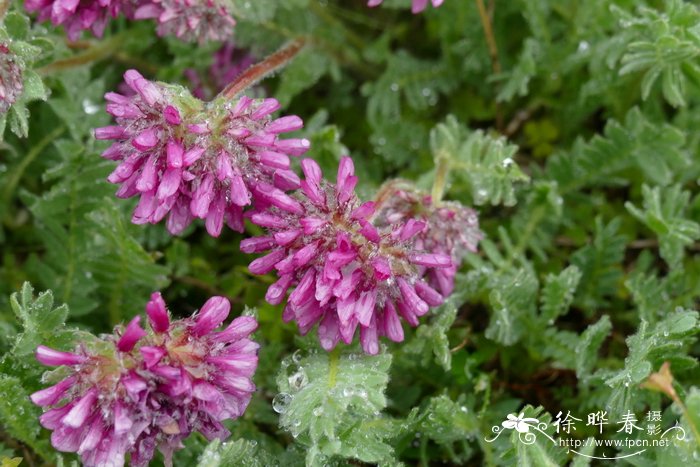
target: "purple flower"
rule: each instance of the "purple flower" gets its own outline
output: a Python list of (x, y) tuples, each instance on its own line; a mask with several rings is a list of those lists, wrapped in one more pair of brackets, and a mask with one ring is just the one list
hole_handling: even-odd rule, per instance
[(194, 98), (182, 88), (149, 81), (133, 69), (125, 73), (125, 83), (137, 93), (130, 97), (115, 93), (106, 93), (107, 111), (115, 117), (116, 125), (95, 129), (95, 138), (117, 141), (102, 154), (105, 158), (121, 162), (107, 180), (121, 185), (116, 196), (123, 198), (141, 195), (132, 218), (133, 223), (158, 223), (168, 214), (167, 227), (172, 234), (180, 233), (195, 218), (205, 219), (206, 230), (213, 236), (220, 235), (224, 221), (234, 230), (243, 231), (243, 209), (252, 202), (252, 196), (258, 183), (267, 183), (284, 190), (297, 188), (299, 178), (290, 168), (289, 156), (302, 155), (310, 147), (306, 139), (280, 140), (277, 135), (300, 129), (304, 124), (298, 116), (286, 116), (274, 120), (269, 116), (280, 107), (275, 99), (254, 100), (244, 96), (232, 103), (223, 98), (206, 103)]
[[(425, 10), (429, 2), (436, 8), (443, 4), (443, 0), (412, 0), (412, 13), (416, 14)], [(383, 0), (368, 0), (368, 7), (375, 7), (381, 5), (383, 2)]]
[(454, 286), (454, 276), (465, 255), (470, 252), (475, 252), (479, 241), (484, 237), (479, 228), (477, 211), (453, 201), (444, 201), (436, 206), (429, 195), (420, 192), (410, 186), (401, 186), (401, 183), (389, 182), (382, 191), (377, 202), (377, 212), (373, 221), (378, 226), (385, 227), (413, 219), (423, 222), (426, 227), (416, 235), (416, 248), (433, 253), (449, 255), (452, 259), (452, 267), (428, 270), (427, 275), (428, 283), (446, 296), (452, 293)]
[(193, 318), (171, 321), (159, 293), (154, 293), (146, 308), (151, 329), (148, 333), (139, 326), (140, 316), (111, 336), (82, 344), (75, 352), (62, 352), (39, 345), (35, 354), (42, 364), (62, 367), (51, 374), (60, 378), (55, 385), (32, 394), (30, 400), (46, 409), (40, 420), (41, 425), (53, 432), (51, 438), (53, 446), (60, 451), (79, 453), (84, 466), (124, 466), (126, 454), (131, 456), (131, 466), (147, 466), (157, 447), (164, 455), (169, 466), (173, 452), (181, 447), (181, 442), (194, 431), (199, 431), (208, 439), (224, 439), (230, 434), (220, 422), (241, 417), (255, 389), (251, 378), (258, 366), (257, 344), (248, 338), (257, 327), (257, 321), (251, 317), (237, 317), (223, 330), (215, 331), (228, 316), (230, 305), (224, 297), (212, 297)]
[(29, 12), (38, 12), (39, 21), (50, 21), (55, 26), (63, 25), (69, 39), (76, 40), (83, 30), (91, 30), (95, 36), (101, 37), (110, 16), (115, 17), (119, 14), (122, 6), (128, 6), (129, 1), (99, 0), (25, 0), (25, 9)]
[(250, 217), (251, 221), (267, 230), (266, 236), (242, 240), (241, 249), (246, 253), (270, 252), (250, 263), (249, 270), (256, 274), (266, 274), (276, 269), (279, 279), (267, 289), (266, 300), (273, 305), (284, 301), (288, 288), (295, 287), (288, 298), (283, 317), (286, 321), (295, 320), (304, 335), (318, 323), (318, 333), (322, 347), (327, 350), (333, 349), (339, 340), (351, 343), (359, 326), (361, 345), (366, 353), (375, 354), (379, 351), (378, 336), (385, 336), (399, 343), (404, 337), (399, 315), (412, 326), (418, 325), (418, 317), (426, 314), (430, 306), (438, 306), (444, 298), (421, 279), (425, 269), (452, 267), (449, 255), (417, 251), (414, 238), (424, 227), (423, 223), (412, 220), (379, 231), (369, 221), (374, 212), (374, 202), (360, 203), (354, 191), (357, 181), (352, 160), (345, 156), (340, 163), (336, 185), (324, 181), (319, 166), (310, 158), (301, 162), (305, 177), (296, 196), (291, 196), (270, 185), (262, 183), (256, 186), (258, 205)]
[(18, 63), (17, 58), (10, 50), (7, 44), (0, 43), (0, 114), (6, 113), (10, 107), (21, 95), (23, 91), (23, 84), (22, 69)]
[(229, 14), (224, 3), (216, 0), (152, 0), (139, 6), (134, 15), (136, 19), (144, 19), (155, 18), (158, 23), (157, 31), (160, 36), (171, 35), (190, 42), (223, 41), (227, 39), (232, 35), (235, 21)]
[(208, 70), (208, 73), (203, 76), (199, 74), (197, 70), (193, 69), (185, 69), (184, 74), (192, 86), (192, 94), (196, 97), (203, 100), (214, 98), (214, 93), (220, 92), (230, 83), (255, 62), (255, 58), (250, 54), (242, 50), (236, 48), (233, 41), (227, 41), (214, 55), (214, 59)]

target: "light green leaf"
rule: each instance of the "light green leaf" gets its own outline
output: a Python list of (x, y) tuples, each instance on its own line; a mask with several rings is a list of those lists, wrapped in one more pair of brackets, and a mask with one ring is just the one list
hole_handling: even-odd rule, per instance
[(692, 244), (695, 240), (700, 239), (700, 224), (693, 220), (685, 218), (685, 214), (690, 198), (690, 193), (682, 190), (681, 185), (676, 185), (663, 189), (656, 187), (652, 188), (644, 184), (643, 189), (643, 211), (630, 202), (624, 203), (627, 210), (639, 220), (657, 234), (660, 244), (660, 254), (671, 268), (682, 268), (682, 261), (685, 255), (685, 247)]
[(317, 352), (301, 358), (295, 358), (290, 366), (283, 366), (277, 378), (279, 393), (273, 402), (273, 408), (280, 413), (280, 425), (307, 447), (307, 465), (321, 465), (324, 457), (340, 456), (375, 463), (390, 459), (393, 451), (385, 439), (389, 434), (381, 427), (385, 422), (380, 413), (386, 406), (387, 402), (384, 393), (388, 380), (388, 372), (392, 357), (386, 353), (375, 356), (348, 353), (342, 354), (337, 350), (329, 354)]
[(466, 129), (453, 116), (449, 116), (445, 123), (438, 124), (431, 132), (430, 139), (436, 170), (436, 183), (446, 186), (453, 182), (452, 191), (458, 196), (463, 188), (467, 190), (474, 204), (481, 205), (488, 203), (494, 205), (503, 204), (510, 207), (516, 203), (515, 184), (526, 181), (530, 178), (523, 173), (513, 159), (518, 148), (502, 137), (493, 137), (480, 130), (472, 132)]

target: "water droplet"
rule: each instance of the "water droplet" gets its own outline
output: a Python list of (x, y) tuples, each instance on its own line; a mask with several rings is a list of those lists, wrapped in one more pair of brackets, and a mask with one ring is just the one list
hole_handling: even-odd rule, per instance
[(87, 98), (82, 101), (82, 105), (85, 113), (89, 115), (92, 115), (96, 113), (100, 110), (100, 106), (94, 103), (88, 99)]
[(323, 413), (323, 408), (321, 407), (317, 407), (313, 409), (312, 414), (316, 417), (318, 417), (322, 415)]
[(290, 403), (292, 402), (293, 398), (290, 394), (286, 393), (278, 393), (274, 398), (272, 402), (273, 410), (278, 413), (282, 414), (285, 413)]
[(514, 163), (513, 159), (509, 157), (510, 158), (507, 158), (502, 161), (502, 165), (504, 168), (508, 168), (514, 164)]
[(581, 53), (585, 52), (589, 50), (590, 46), (588, 42), (584, 40), (585, 41), (580, 41), (578, 45), (578, 52), (582, 52)]
[(293, 362), (299, 364), (301, 360), (303, 357), (303, 352), (300, 350), (302, 349), (298, 349), (293, 353), (292, 358)]
[(284, 369), (288, 368), (292, 363), (292, 358), (288, 356), (286, 357), (284, 357), (281, 362), (281, 367)]
[(391, 91), (396, 92), (399, 90), (399, 85), (396, 83), (392, 83), (390, 86)]
[(306, 373), (303, 368), (299, 368), (297, 372), (288, 377), (288, 382), (291, 388), (295, 390), (299, 390), (308, 384), (308, 377)]

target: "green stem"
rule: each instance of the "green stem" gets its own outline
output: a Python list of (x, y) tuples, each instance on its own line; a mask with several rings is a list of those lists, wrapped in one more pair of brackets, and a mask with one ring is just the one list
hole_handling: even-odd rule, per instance
[(337, 375), (339, 366), (340, 352), (340, 348), (336, 346), (329, 354), (329, 366), (328, 385), (330, 389), (336, 386), (337, 380)]
[(419, 450), (420, 454), (420, 465), (423, 467), (429, 467), (429, 461), (427, 453), (427, 447), (428, 441), (427, 436), (422, 436), (420, 440), (420, 446)]
[(435, 206), (439, 205), (444, 195), (445, 189), (447, 182), (449, 167), (449, 159), (446, 155), (438, 154), (437, 157), (435, 177), (434, 180), (431, 193), (432, 201)]
[[(17, 166), (7, 182), (2, 193), (2, 205), (9, 206), (12, 197), (23, 175), (27, 168), (44, 150), (51, 143), (65, 131), (65, 127), (58, 127), (48, 134), (34, 146), (30, 150)], [(9, 219), (5, 218), (5, 224), (10, 225)]]

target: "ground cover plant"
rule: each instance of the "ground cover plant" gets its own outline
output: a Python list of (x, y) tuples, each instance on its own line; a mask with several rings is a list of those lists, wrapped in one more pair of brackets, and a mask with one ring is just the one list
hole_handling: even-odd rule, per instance
[(168, 466), (483, 465), (493, 466), (700, 465), (700, 374), (697, 365), (700, 291), (700, 3), (677, 0), (0, 0), (0, 465)]

